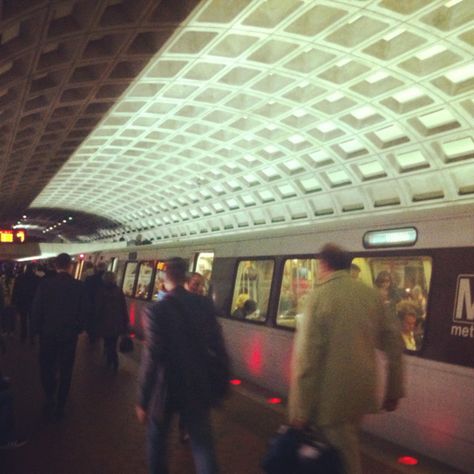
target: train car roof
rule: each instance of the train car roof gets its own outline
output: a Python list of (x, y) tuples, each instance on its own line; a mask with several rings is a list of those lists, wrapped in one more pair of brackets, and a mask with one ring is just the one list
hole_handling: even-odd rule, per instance
[(0, 217), (3, 228), (25, 228), (36, 241), (92, 242), (105, 244), (121, 241), (152, 242), (191, 239), (203, 234), (218, 236), (311, 223), (339, 223), (348, 217), (391, 216), (413, 211), (436, 215), (436, 210), (474, 209), (474, 61), (474, 11), (471, 0), (422, 1), (370, 0), (303, 1), (299, 0), (162, 0), (47, 0), (14, 1), (0, 1), (0, 135), (2, 198)]

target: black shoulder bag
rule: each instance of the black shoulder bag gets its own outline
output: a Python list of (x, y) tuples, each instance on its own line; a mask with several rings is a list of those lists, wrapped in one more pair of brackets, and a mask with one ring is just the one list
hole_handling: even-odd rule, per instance
[(341, 457), (338, 451), (325, 440), (311, 432), (297, 430), (286, 425), (281, 425), (276, 434), (271, 440), (268, 450), (262, 461), (262, 467), (265, 473), (270, 474), (344, 474)]
[[(230, 392), (230, 369), (228, 357), (225, 351), (223, 340), (218, 339), (221, 337), (218, 327), (216, 330), (216, 340), (207, 340), (195, 325), (194, 333), (197, 338), (201, 335), (199, 341), (203, 355), (204, 362), (206, 369), (210, 395), (210, 401), (212, 406), (217, 406), (227, 397)], [(177, 298), (168, 296), (168, 300), (173, 302), (177, 308), (181, 313), (188, 314), (187, 310), (181, 302)], [(193, 321), (192, 314), (188, 319), (188, 323)], [(213, 321), (217, 325), (217, 321)]]

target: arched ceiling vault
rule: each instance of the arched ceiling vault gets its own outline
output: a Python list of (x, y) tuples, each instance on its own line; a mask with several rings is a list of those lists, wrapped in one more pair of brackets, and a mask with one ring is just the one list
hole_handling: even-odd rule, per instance
[[(98, 2), (97, 13), (125, 11), (140, 18), (119, 62), (112, 25), (100, 47), (113, 50), (100, 59), (89, 54), (92, 38), (82, 43), (81, 65), (70, 66), (64, 76), (79, 81), (77, 87), (63, 88), (61, 97), (75, 96), (82, 115), (65, 131), (66, 141), (51, 139), (52, 152), (46, 151), (35, 182), (46, 184), (30, 205), (34, 208), (63, 208), (102, 216), (118, 226), (98, 228), (91, 238), (110, 240), (140, 233), (147, 239), (185, 238), (205, 233), (216, 234), (320, 220), (474, 203), (474, 60), (474, 0), (338, 0), (325, 1), (281, 0), (204, 0), (191, 11), (190, 2), (184, 2), (188, 15), (170, 28), (165, 14), (156, 25), (146, 16), (152, 13), (157, 20), (165, 10), (153, 9), (152, 2), (110, 1)], [(39, 141), (58, 132), (53, 125), (61, 123), (60, 102)], [(49, 13), (51, 32), (60, 5), (73, 5), (73, 13), (86, 1), (55, 2)], [(32, 85), (40, 86), (63, 76), (47, 67), (46, 75), (39, 75)], [(18, 117), (15, 121), (34, 128), (43, 118)], [(103, 25), (92, 14), (83, 20), (86, 25)], [(53, 50), (55, 42), (44, 42), (42, 56)], [(151, 58), (144, 53), (152, 43), (159, 52)], [(132, 5), (141, 4), (148, 13), (142, 16)], [(90, 89), (82, 80), (92, 76)], [(55, 159), (64, 166), (54, 168)], [(108, 99), (109, 89), (117, 93)]]

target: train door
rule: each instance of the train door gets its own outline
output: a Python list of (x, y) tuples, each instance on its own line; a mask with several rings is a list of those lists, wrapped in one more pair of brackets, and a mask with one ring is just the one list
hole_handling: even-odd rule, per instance
[(155, 261), (142, 261), (139, 265), (137, 280), (135, 287), (134, 297), (140, 299), (148, 300), (152, 291), (152, 278), (154, 270)]
[(211, 282), (212, 271), (214, 258), (214, 252), (200, 252), (195, 254), (194, 260), (193, 271), (201, 274), (204, 278), (205, 282), (204, 287), (204, 291), (206, 295), (210, 295), (212, 293)]
[(124, 273), (125, 266), (127, 262), (126, 260), (116, 259), (115, 270), (114, 270), (116, 277), (118, 286), (122, 287), (123, 283)]
[(126, 262), (125, 270), (122, 285), (122, 289), (125, 295), (133, 298), (136, 281), (138, 266), (138, 262), (134, 261)]
[(73, 263), (73, 274), (75, 279), (80, 279), (81, 273), (82, 272), (83, 260), (75, 260)]
[(118, 258), (116, 257), (112, 257), (109, 262), (107, 267), (107, 271), (110, 271), (115, 273), (116, 274), (118, 263)]

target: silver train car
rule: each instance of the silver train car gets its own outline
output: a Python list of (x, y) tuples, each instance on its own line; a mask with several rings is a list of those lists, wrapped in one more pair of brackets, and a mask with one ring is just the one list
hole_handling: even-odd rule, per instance
[[(407, 395), (396, 412), (366, 416), (363, 429), (373, 434), (467, 472), (474, 472), (474, 301), (474, 221), (472, 209), (461, 208), (457, 214), (431, 210), (410, 215), (398, 214), (364, 220), (347, 219), (332, 223), (309, 226), (293, 226), (287, 229), (245, 233), (209, 239), (204, 235), (192, 241), (172, 242), (85, 254), (82, 261), (106, 261), (117, 277), (128, 299), (131, 324), (137, 336), (142, 336), (142, 310), (159, 297), (163, 261), (172, 256), (181, 256), (189, 261), (190, 271), (198, 271), (206, 276), (208, 291), (216, 305), (233, 364), (235, 376), (252, 382), (283, 398), (287, 395), (294, 330), (306, 296), (317, 281), (318, 251), (325, 242), (333, 242), (346, 248), (353, 256), (353, 276), (380, 289), (382, 295), (400, 318), (400, 329), (407, 348), (405, 356)], [(408, 322), (403, 312), (408, 307), (415, 316)], [(381, 381), (385, 362), (380, 354)]]

